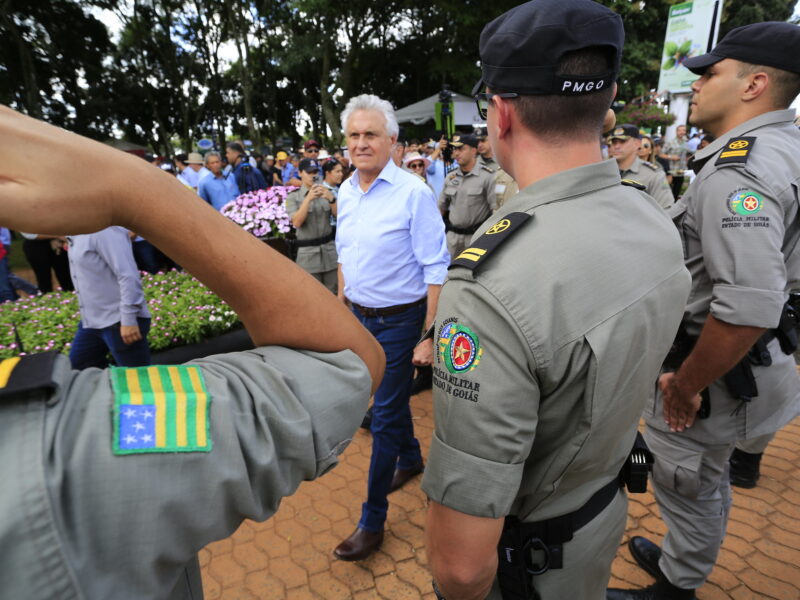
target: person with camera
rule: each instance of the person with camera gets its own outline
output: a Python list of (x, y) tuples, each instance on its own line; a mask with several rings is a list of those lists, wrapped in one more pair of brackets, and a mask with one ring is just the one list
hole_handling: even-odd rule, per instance
[(267, 188), (267, 186), (265, 178), (259, 169), (251, 164), (242, 144), (238, 142), (229, 142), (226, 146), (226, 158), (228, 163), (232, 168), (230, 173), (233, 177), (237, 185), (240, 194)]
[(337, 217), (337, 198), (335, 192), (320, 182), (320, 167), (317, 159), (305, 158), (300, 161), (298, 168), (302, 183), (301, 187), (289, 193), (286, 198), (286, 209), (296, 231), (297, 264), (313, 276), (335, 294), (337, 293), (338, 263), (333, 230), (331, 224), (331, 217)]
[[(0, 224), (16, 229), (45, 231), (50, 234), (85, 234), (115, 225), (140, 232), (226, 301), (242, 320), (256, 349), (201, 358), (186, 364), (127, 369), (70, 371), (67, 359), (54, 352), (7, 359), (0, 364), (0, 539), (3, 549), (0, 596), (14, 599), (92, 598), (180, 600), (203, 598), (197, 552), (210, 542), (230, 536), (245, 519), (266, 520), (277, 510), (281, 498), (292, 494), (303, 480), (315, 479), (335, 466), (360, 422), (372, 390), (382, 378), (384, 359), (380, 346), (338, 299), (301, 269), (202, 202), (180, 182), (136, 157), (0, 107), (0, 209)], [(46, 157), (48, 169), (44, 171), (26, 157), (35, 152)], [(91, 178), (74, 164), (92, 165)], [(214, 247), (214, 260), (208, 260), (208, 247)]]
[(800, 91), (800, 27), (789, 23), (763, 22), (732, 29), (709, 53), (687, 59), (683, 65), (700, 77), (692, 84), (691, 123), (713, 135), (716, 140), (695, 154), (692, 167), (698, 174), (683, 197), (669, 212), (682, 238), (686, 265), (692, 276), (692, 287), (681, 330), (658, 382), (658, 390), (644, 414), (647, 427), (644, 436), (655, 457), (652, 483), (667, 533), (661, 547), (641, 536), (630, 539), (629, 550), (639, 566), (657, 580), (642, 590), (609, 590), (609, 600), (690, 600), (711, 574), (726, 533), (727, 519), (732, 500), (727, 464), (736, 441), (759, 442), (761, 452), (772, 434), (800, 414), (800, 383), (793, 354), (797, 347), (796, 316), (789, 302), (790, 291), (800, 280), (800, 218), (800, 133), (794, 125), (795, 111), (789, 108)]

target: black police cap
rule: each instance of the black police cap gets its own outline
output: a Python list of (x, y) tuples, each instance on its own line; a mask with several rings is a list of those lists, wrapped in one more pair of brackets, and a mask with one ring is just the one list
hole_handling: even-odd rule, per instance
[(476, 148), (478, 147), (478, 140), (476, 136), (472, 134), (463, 134), (465, 135), (455, 136), (451, 142), (451, 145), (457, 148), (467, 145)]
[(707, 54), (686, 59), (683, 64), (691, 71), (700, 76), (710, 66), (726, 58), (734, 59), (752, 64), (767, 66), (800, 74), (800, 26), (784, 22), (773, 22), (750, 24), (733, 29)]
[[(476, 94), (484, 84), (492, 89), (528, 95), (547, 94), (575, 95), (596, 92), (612, 85), (619, 70), (624, 39), (624, 33), (621, 17), (606, 7), (591, 0), (533, 0), (510, 10), (486, 25), (480, 37), (480, 49), (482, 80), (476, 86)], [(559, 61), (565, 53), (591, 47), (608, 47), (612, 66), (605, 72), (581, 76), (557, 73)]]
[(304, 172), (316, 172), (320, 169), (318, 161), (311, 158), (304, 158), (299, 162), (298, 166), (298, 170)]
[(612, 130), (609, 135), (609, 139), (617, 139), (626, 140), (632, 138), (641, 139), (641, 134), (638, 127), (632, 124), (626, 124), (618, 125), (614, 128)]

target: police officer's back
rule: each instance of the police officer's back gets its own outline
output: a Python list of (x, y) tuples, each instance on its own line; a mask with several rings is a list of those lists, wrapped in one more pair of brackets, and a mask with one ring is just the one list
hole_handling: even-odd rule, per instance
[[(443, 597), (526, 599), (577, 598), (595, 600), (603, 598), (613, 556), (626, 524), (626, 500), (617, 478), (635, 438), (640, 412), (677, 328), (690, 281), (683, 264), (679, 239), (662, 210), (633, 186), (622, 186), (615, 160), (602, 161), (597, 141), (612, 97), (624, 39), (621, 19), (608, 9), (588, 0), (538, 0), (516, 7), (486, 26), (481, 37), (482, 80), (475, 90), (487, 105), (487, 127), (497, 161), (519, 184), (521, 191), (489, 218), (451, 265), (449, 279), (443, 287), (435, 327), (434, 397), (436, 429), (422, 486), (431, 499), (428, 523), (428, 559)], [(629, 244), (643, 251), (630, 253)]]

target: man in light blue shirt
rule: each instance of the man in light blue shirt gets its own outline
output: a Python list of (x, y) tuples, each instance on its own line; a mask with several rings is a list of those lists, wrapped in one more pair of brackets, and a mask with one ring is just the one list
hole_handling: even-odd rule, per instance
[(226, 175), (223, 173), (221, 155), (217, 152), (208, 152), (205, 157), (206, 166), (211, 173), (200, 180), (198, 186), (198, 193), (203, 200), (210, 204), (218, 211), (225, 205), (236, 198), (239, 194), (239, 190), (234, 175), (230, 173)]
[(142, 287), (140, 275), (133, 256), (130, 237), (126, 229), (114, 225), (95, 233), (68, 237), (70, 272), (78, 298), (81, 320), (70, 350), (69, 358), (73, 369), (79, 370), (91, 367), (108, 367), (107, 354), (110, 352), (118, 366), (132, 367), (149, 365), (151, 361), (146, 337), (150, 326), (150, 317)]
[(398, 127), (391, 104), (372, 95), (362, 95), (349, 100), (342, 117), (350, 156), (357, 170), (339, 189), (336, 243), (339, 263), (339, 298), (352, 303), (353, 313), (381, 344), (386, 355), (387, 367), (375, 396), (371, 426), (373, 441), (367, 497), (357, 529), (334, 550), (335, 555), (344, 560), (362, 560), (381, 546), (388, 505), (387, 495), (404, 484), (423, 469), (419, 445), (414, 436), (409, 403), (414, 365), (424, 366), (432, 364), (432, 339), (415, 348), (423, 327), (431, 324), (435, 315), (441, 284), (445, 281), (449, 259), (443, 223), (430, 188), (418, 177), (397, 167), (390, 159), (390, 152), (397, 139)]

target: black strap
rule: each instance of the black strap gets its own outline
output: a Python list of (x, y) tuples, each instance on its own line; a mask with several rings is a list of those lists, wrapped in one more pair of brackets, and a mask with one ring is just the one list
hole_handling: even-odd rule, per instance
[(308, 239), (304, 240), (296, 240), (296, 247), (300, 248), (303, 247), (319, 246), (334, 240), (334, 233), (332, 232), (327, 235), (319, 238)]
[(468, 235), (474, 234), (480, 227), (481, 223), (480, 223), (464, 228), (457, 227), (448, 222), (446, 225), (446, 230), (451, 231), (457, 234)]
[(29, 355), (13, 359), (0, 360), (0, 371), (3, 371), (3, 380), (0, 386), (0, 401), (4, 401), (29, 398), (40, 392), (53, 392), (57, 386), (53, 374), (56, 359), (59, 353), (55, 351)]

